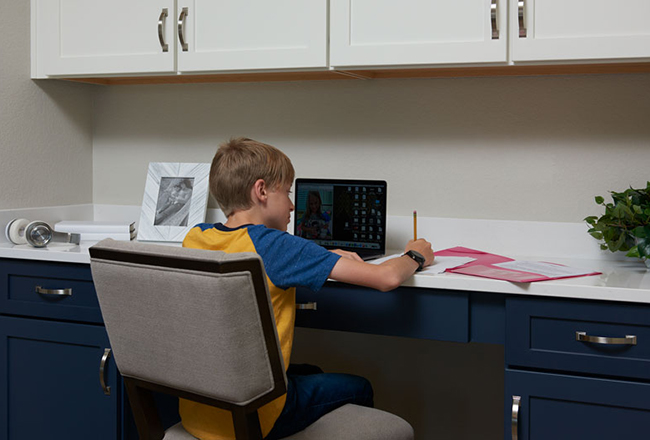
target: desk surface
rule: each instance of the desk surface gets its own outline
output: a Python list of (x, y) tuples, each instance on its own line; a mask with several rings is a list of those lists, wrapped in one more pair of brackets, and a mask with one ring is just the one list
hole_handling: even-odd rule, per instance
[[(645, 303), (650, 303), (650, 272), (641, 261), (614, 261), (556, 258), (537, 258), (533, 256), (522, 256), (508, 255), (518, 260), (549, 261), (602, 272), (602, 275), (529, 283), (514, 283), (498, 280), (454, 274), (425, 275), (417, 274), (405, 282), (404, 286), (477, 292), (542, 296)], [(11, 258), (74, 263), (89, 264), (88, 248), (94, 244), (93, 242), (82, 242), (80, 246), (55, 243), (44, 249), (36, 249), (26, 245), (12, 245), (5, 243), (0, 244), (0, 258)]]

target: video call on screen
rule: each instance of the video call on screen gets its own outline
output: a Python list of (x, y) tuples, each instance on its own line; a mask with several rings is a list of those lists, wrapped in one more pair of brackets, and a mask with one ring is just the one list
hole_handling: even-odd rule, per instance
[(308, 238), (323, 246), (341, 247), (342, 246), (357, 247), (361, 249), (379, 249), (381, 243), (385, 236), (385, 218), (386, 192), (384, 187), (373, 185), (323, 184), (305, 184), (298, 189), (297, 198), (297, 213), (296, 218), (298, 235)]

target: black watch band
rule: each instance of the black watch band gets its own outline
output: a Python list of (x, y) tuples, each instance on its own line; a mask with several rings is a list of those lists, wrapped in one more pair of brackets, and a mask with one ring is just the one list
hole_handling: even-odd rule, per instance
[(425, 259), (420, 253), (412, 250), (410, 250), (405, 253), (401, 256), (407, 256), (414, 260), (418, 265), (418, 269), (417, 267), (416, 271), (420, 271), (424, 268)]

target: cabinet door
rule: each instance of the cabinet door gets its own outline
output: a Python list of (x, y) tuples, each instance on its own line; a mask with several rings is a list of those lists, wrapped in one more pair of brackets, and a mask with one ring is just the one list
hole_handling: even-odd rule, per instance
[[(32, 77), (165, 72), (174, 72), (174, 0), (113, 0), (109, 1), (97, 0), (32, 0)], [(161, 40), (168, 42), (168, 51), (164, 51)]]
[(646, 0), (618, 0), (614, 2), (606, 0), (511, 0), (510, 15), (512, 58), (514, 62), (527, 61), (584, 60), (650, 58), (650, 2)]
[[(565, 440), (586, 439), (593, 440), (634, 439), (647, 438), (650, 424), (650, 384), (625, 381), (511, 370), (507, 368), (505, 378), (505, 439), (532, 440)], [(520, 402), (517, 406), (514, 396), (520, 396)]]
[(463, 63), (502, 63), (506, 61), (507, 51), (507, 0), (339, 0), (331, 0), (330, 63), (333, 67), (456, 64)]
[(110, 386), (110, 395), (106, 395), (100, 384), (100, 366), (109, 343), (104, 327), (0, 316), (0, 431), (0, 438), (11, 440), (25, 440), (58, 438), (86, 440), (118, 440), (120, 429), (120, 390), (118, 384), (117, 372), (112, 356), (108, 359), (103, 376), (106, 386)]
[(327, 0), (277, 0), (272, 2), (263, 0), (178, 0), (177, 19), (179, 23), (178, 70), (184, 72), (266, 69), (321, 68), (327, 67)]

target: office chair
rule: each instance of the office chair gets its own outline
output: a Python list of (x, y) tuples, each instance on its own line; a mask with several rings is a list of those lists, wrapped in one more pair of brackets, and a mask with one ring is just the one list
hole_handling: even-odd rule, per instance
[[(179, 423), (164, 431), (153, 400), (152, 390), (232, 411), (236, 439), (262, 440), (257, 409), (285, 393), (287, 382), (263, 265), (259, 256), (252, 253), (230, 254), (222, 252), (118, 241), (106, 239), (90, 248), (92, 274), (116, 364), (123, 377), (140, 439), (189, 440), (195, 439)], [(413, 440), (413, 429), (407, 422), (395, 415), (375, 409), (348, 404), (326, 415), (304, 430), (286, 439), (295, 440)]]

